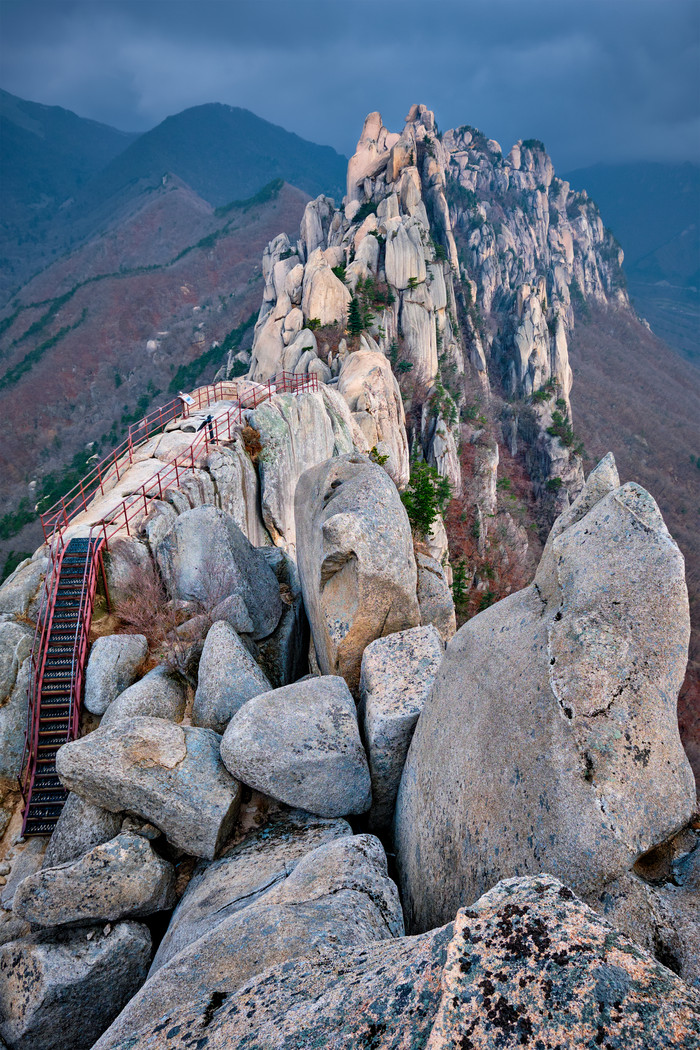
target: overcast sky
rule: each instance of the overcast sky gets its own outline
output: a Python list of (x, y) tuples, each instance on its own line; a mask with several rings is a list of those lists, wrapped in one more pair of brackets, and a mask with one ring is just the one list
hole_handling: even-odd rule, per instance
[(410, 104), (419, 100), (434, 110), (441, 129), (471, 123), (499, 141), (506, 152), (517, 138), (542, 138), (560, 171), (601, 161), (663, 159), (700, 161), (700, 0), (354, 0), (0, 0), (0, 87), (34, 101), (56, 105), (127, 130), (144, 130), (189, 106), (215, 101), (241, 106), (308, 139), (352, 153), (366, 112), (379, 108), (389, 128), (400, 129)]

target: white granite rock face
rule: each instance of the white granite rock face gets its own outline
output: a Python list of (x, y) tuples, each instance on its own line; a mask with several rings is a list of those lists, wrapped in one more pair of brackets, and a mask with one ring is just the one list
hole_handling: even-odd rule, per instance
[(216, 621), (208, 631), (199, 665), (198, 680), (192, 711), (192, 723), (222, 733), (235, 713), (252, 697), (270, 691), (270, 684), (262, 669), (257, 664), (232, 627), (224, 621)]
[(103, 715), (110, 703), (114, 700), (135, 681), (139, 669), (148, 654), (148, 644), (144, 635), (119, 635), (115, 634), (99, 638), (93, 643), (85, 674), (85, 692), (84, 703), (87, 710), (96, 715)]
[(159, 827), (172, 844), (190, 854), (212, 859), (232, 829), (240, 805), (241, 787), (224, 768), (219, 759), (219, 735), (207, 729), (175, 725), (165, 720), (140, 716), (96, 731), (59, 749), (56, 760), (58, 774), (65, 786), (98, 805), (113, 812), (130, 811)]
[(368, 645), (363, 655), (360, 691), (359, 715), (368, 756), (372, 787), (372, 805), (369, 815), (370, 830), (386, 830), (391, 824), (402, 771), (416, 724), (427, 698), (444, 653), (443, 643), (435, 627), (430, 625), (399, 632), (378, 639)]
[(378, 637), (418, 625), (420, 616), (416, 595), (416, 568), (409, 522), (395, 486), (383, 469), (358, 454), (336, 458), (306, 472), (299, 480), (295, 498), (299, 567), (305, 603), (320, 668), (324, 674), (341, 674), (354, 692), (358, 687), (362, 654), (368, 643)]
[(324, 817), (335, 817), (366, 812), (371, 802), (370, 779), (365, 753), (361, 744), (354, 701), (343, 678), (324, 676), (302, 681), (255, 697), (242, 707), (228, 725), (221, 743), (221, 758), (226, 767), (236, 779), (287, 804)]
[(606, 457), (577, 501), (555, 525), (533, 584), (471, 619), (452, 639), (413, 739), (404, 770), (396, 809), (395, 830), (405, 905), (413, 929), (433, 926), (500, 878), (547, 867), (591, 901), (609, 883), (628, 871), (639, 857), (686, 825), (695, 805), (695, 783), (677, 731), (676, 702), (686, 665), (689, 623), (683, 559), (650, 495), (634, 483), (618, 487), (612, 457)]

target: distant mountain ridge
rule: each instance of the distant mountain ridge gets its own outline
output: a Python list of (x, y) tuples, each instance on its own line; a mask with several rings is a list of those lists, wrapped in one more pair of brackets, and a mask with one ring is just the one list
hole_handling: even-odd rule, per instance
[(700, 364), (700, 166), (688, 163), (635, 162), (615, 165), (598, 165), (569, 172), (564, 176), (576, 190), (585, 190), (594, 199), (625, 253), (624, 269), (628, 279), (630, 293), (638, 311), (647, 320), (658, 335), (692, 361)]
[(150, 131), (137, 136), (80, 117), (68, 110), (29, 102), (4, 91), (0, 93), (0, 133), (2, 137), (0, 176), (4, 192), (0, 223), (0, 305), (11, 297), (25, 282), (65, 253), (111, 227), (115, 216), (145, 191), (157, 189), (164, 176), (173, 176), (189, 186), (197, 196), (215, 207), (253, 196), (272, 180), (280, 179), (312, 196), (323, 193), (340, 198), (344, 191), (346, 159), (327, 146), (319, 146), (262, 119), (247, 110), (216, 103), (199, 106), (170, 117)]

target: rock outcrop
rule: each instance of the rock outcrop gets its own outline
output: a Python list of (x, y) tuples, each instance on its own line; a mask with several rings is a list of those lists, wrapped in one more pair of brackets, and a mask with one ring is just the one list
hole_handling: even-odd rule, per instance
[(130, 1031), (119, 1019), (94, 1050), (127, 1050), (134, 1039), (153, 1050), (181, 1050), (206, 1037), (210, 1050), (308, 1047), (319, 1045), (335, 1050), (371, 1045), (378, 1050), (414, 1046), (435, 1050), (471, 1046), (492, 1050), (508, 1046), (607, 1046), (620, 1050), (694, 1048), (700, 1041), (700, 1000), (697, 994), (620, 932), (614, 930), (556, 880), (544, 875), (504, 881), (447, 925), (419, 936), (380, 941), (366, 946), (337, 948), (302, 960), (275, 965), (230, 994), (199, 996), (190, 988), (190, 1000), (134, 1020)]
[(84, 703), (87, 710), (96, 715), (103, 715), (110, 703), (115, 699), (134, 682), (147, 655), (148, 645), (146, 638), (142, 635), (121, 635), (117, 634), (98, 638), (93, 644), (85, 673), (85, 694)]
[(368, 756), (372, 785), (372, 806), (368, 816), (371, 830), (385, 830), (391, 825), (401, 774), (413, 733), (444, 654), (443, 644), (437, 631), (432, 625), (395, 633), (370, 643), (363, 654), (360, 687), (359, 715)]
[(62, 782), (71, 790), (104, 808), (116, 812), (125, 810), (139, 815), (159, 828), (174, 845), (193, 855), (212, 859), (232, 828), (240, 805), (240, 786), (221, 765), (219, 758), (219, 736), (207, 729), (175, 725), (165, 720), (140, 716), (98, 730), (81, 739), (64, 745), (57, 754), (56, 767)]
[(147, 839), (137, 834), (124, 832), (108, 842), (96, 846), (75, 861), (56, 867), (46, 867), (22, 881), (14, 897), (13, 910), (18, 917), (41, 927), (72, 925), (96, 921), (140, 917), (173, 907), (175, 900), (175, 874), (173, 866), (155, 853)]
[(236, 594), (242, 601), (243, 608), (237, 629), (256, 639), (267, 637), (275, 628), (283, 611), (276, 578), (262, 556), (250, 543), (231, 517), (210, 505), (181, 513), (156, 548), (158, 564), (172, 597), (180, 600), (195, 601), (211, 609), (230, 595)]
[(119, 721), (143, 715), (156, 718), (161, 718), (176, 722), (180, 721), (184, 715), (186, 703), (185, 687), (181, 678), (166, 666), (159, 666), (148, 672), (145, 676), (118, 695), (108, 706), (100, 723), (100, 727), (104, 728)]
[(337, 839), (307, 854), (286, 879), (257, 902), (228, 917), (157, 970), (96, 1045), (95, 1050), (116, 1046), (181, 1003), (184, 988), (193, 996), (205, 994), (218, 1003), (270, 965), (300, 957), (313, 958), (341, 945), (364, 944), (400, 936), (404, 929), (397, 889), (386, 874), (386, 857), (379, 841), (372, 836), (364, 835)]
[(354, 693), (358, 687), (362, 654), (368, 643), (381, 636), (418, 625), (420, 617), (416, 595), (416, 573), (409, 522), (394, 485), (383, 470), (359, 454), (339, 457), (305, 473), (299, 480), (295, 496), (300, 577), (318, 663), (323, 674), (341, 674)]
[(634, 483), (619, 487), (611, 457), (605, 457), (574, 506), (555, 524), (534, 583), (470, 620), (452, 639), (415, 733), (402, 778), (396, 812), (395, 831), (404, 902), (413, 930), (433, 926), (503, 877), (547, 867), (589, 901), (633, 866), (639, 857), (678, 831), (689, 819), (696, 803), (693, 776), (678, 735), (676, 700), (685, 669), (689, 626), (683, 559), (650, 495)]
[(0, 1034), (10, 1050), (55, 1050), (59, 1047), (88, 1050), (139, 987), (146, 975), (151, 949), (151, 937), (146, 927), (133, 922), (124, 922), (101, 929), (80, 929), (34, 934), (0, 947)]
[(325, 843), (353, 835), (350, 825), (343, 819), (325, 819), (297, 810), (278, 815), (246, 838), (220, 859), (208, 864), (201, 861), (174, 913), (151, 967), (152, 974), (182, 950), (238, 911), (255, 903), (290, 874), (304, 856)]
[(248, 701), (231, 720), (221, 741), (221, 757), (225, 766), (237, 780), (286, 804), (325, 817), (336, 817), (367, 812), (371, 801), (370, 776), (359, 733), (355, 704), (344, 680), (333, 675), (305, 680), (258, 696)]
[(197, 686), (192, 711), (192, 724), (214, 730), (219, 734), (223, 733), (234, 714), (252, 697), (270, 691), (269, 681), (231, 626), (224, 621), (216, 621), (208, 631), (199, 665)]

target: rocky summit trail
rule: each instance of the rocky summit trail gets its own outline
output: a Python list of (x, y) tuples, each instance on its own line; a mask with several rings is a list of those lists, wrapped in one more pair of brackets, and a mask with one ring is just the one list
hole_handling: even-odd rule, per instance
[(684, 559), (650, 491), (620, 474), (612, 452), (588, 462), (572, 416), (569, 347), (583, 307), (636, 323), (620, 278), (621, 254), (591, 201), (557, 178), (541, 142), (522, 140), (505, 157), (498, 143), (469, 126), (440, 134), (427, 107), (413, 106), (402, 132), (389, 132), (376, 112), (366, 118), (340, 207), (324, 195), (306, 204), (298, 240), (279, 233), (262, 255), (263, 297), (250, 353), (222, 354), (216, 381), (136, 423), (125, 442), (42, 517), (46, 541), (0, 588), (0, 1050), (185, 1050), (535, 1048), (700, 1048), (700, 832), (695, 779), (679, 733), (677, 710), (691, 628)]

